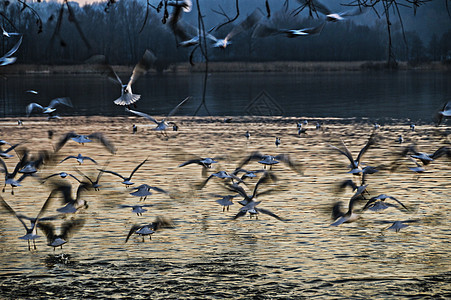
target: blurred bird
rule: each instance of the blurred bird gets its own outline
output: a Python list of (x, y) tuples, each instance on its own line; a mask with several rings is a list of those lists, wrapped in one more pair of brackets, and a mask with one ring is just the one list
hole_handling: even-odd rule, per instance
[(41, 216), (42, 216), (50, 204), (52, 200), (54, 195), (54, 191), (52, 191), (35, 218), (31, 219), (30, 217), (29, 219), (31, 222), (31, 227), (29, 228), (22, 219), (27, 217), (17, 214), (0, 195), (0, 203), (8, 212), (16, 217), (21, 223), (24, 227), (26, 231), (25, 235), (18, 238), (21, 239), (27, 240), (28, 244), (28, 249), (30, 252), (31, 248), (30, 241), (34, 241), (33, 242), (34, 249), (36, 249), (35, 239), (39, 237), (37, 234), (37, 227), (40, 220), (42, 220)]
[(361, 171), (360, 163), (363, 156), (370, 147), (375, 144), (375, 136), (376, 135), (372, 134), (365, 145), (360, 151), (356, 159), (354, 160), (352, 155), (349, 150), (346, 146), (342, 140), (341, 143), (342, 141), (343, 150), (337, 147), (330, 145), (329, 146), (333, 149), (346, 156), (350, 162), (350, 166), (351, 170), (347, 173), (351, 173), (355, 175), (358, 175)]
[(73, 132), (69, 132), (62, 137), (56, 145), (55, 148), (55, 152), (58, 152), (66, 143), (69, 139), (71, 139), (76, 142), (82, 144), (88, 143), (93, 141), (93, 140), (101, 143), (106, 149), (110, 151), (110, 153), (115, 154), (116, 150), (114, 146), (109, 140), (104, 137), (102, 133), (98, 133), (98, 132), (87, 135), (80, 135), (72, 131)]
[(276, 137), (275, 142), (276, 147), (280, 147), (278, 146), (282, 143), (281, 142), (279, 137)]
[(343, 21), (348, 17), (355, 16), (366, 13), (368, 10), (368, 8), (359, 6), (351, 10), (336, 13), (330, 10), (323, 4), (317, 0), (296, 0), (303, 5), (295, 11), (295, 15), (306, 7), (309, 7), (310, 11), (315, 13), (320, 12), (326, 16), (326, 21), (333, 22)]
[(167, 119), (176, 113), (179, 108), (188, 100), (191, 98), (189, 96), (182, 101), (173, 109), (171, 110), (167, 116), (167, 117), (160, 121), (158, 121), (149, 115), (145, 113), (137, 111), (126, 109), (126, 111), (137, 115), (146, 118), (151, 121), (155, 123), (157, 126), (152, 130), (158, 131), (162, 131), (164, 135), (165, 130), (171, 126), (175, 126), (179, 127), (173, 122), (167, 122)]
[(5, 163), (1, 158), (0, 161), (0, 167), (2, 168), (0, 171), (4, 173), (5, 173), (5, 180), (2, 192), (5, 192), (6, 186), (8, 183), (11, 187), (11, 194), (14, 195), (14, 187), (18, 187), (21, 186), (21, 181), (23, 181), (30, 174), (23, 174), (20, 178), (16, 180), (15, 178), (19, 171), (23, 166), (25, 161), (23, 157), (16, 165), (12, 173), (9, 173), (7, 167)]
[[(7, 153), (13, 150), (18, 146), (21, 144), (16, 144), (11, 146), (8, 149), (4, 150), (0, 149), (0, 158), (5, 158), (5, 159), (13, 157), (13, 155)], [(4, 144), (1, 145), (7, 144), (10, 145), (10, 144), (5, 142)]]
[(5, 54), (1, 57), (0, 58), (0, 66), (4, 66), (7, 65), (12, 64), (18, 59), (15, 57), (10, 57), (17, 51), (20, 46), (22, 42), (22, 38), (24, 38), (21, 36), (18, 42)]
[(264, 155), (257, 151), (255, 151), (250, 154), (247, 158), (243, 159), (237, 167), (237, 168), (241, 168), (245, 165), (249, 163), (250, 161), (254, 161), (256, 160), (261, 164), (265, 165), (265, 168), (268, 164), (269, 165), (271, 170), (272, 165), (277, 164), (280, 162), (282, 162), (292, 169), (294, 171), (300, 174), (304, 174), (300, 164), (293, 162), (288, 154), (280, 154), (275, 156), (269, 155)]
[(437, 125), (440, 125), (443, 119), (451, 118), (451, 101), (448, 101), (448, 102), (444, 104), (443, 108), (437, 112), (436, 117), (436, 121)]
[(250, 29), (259, 22), (263, 15), (260, 9), (258, 8), (253, 11), (253, 13), (246, 17), (246, 19), (241, 22), (241, 23), (237, 25), (228, 33), (224, 39), (217, 39), (213, 45), (213, 47), (225, 49), (226, 47), (232, 43), (231, 40), (233, 37), (241, 33)]
[(210, 175), (206, 180), (195, 186), (198, 190), (202, 189), (211, 178), (216, 177), (222, 179), (232, 180), (232, 183), (234, 180), (238, 182), (238, 183), (243, 182), (241, 179), (234, 174), (229, 174), (228, 172), (224, 171), (220, 170), (222, 171), (219, 171)]
[(142, 213), (146, 212), (148, 210), (143, 207), (150, 207), (154, 205), (148, 204), (146, 205), (121, 205), (118, 207), (123, 208), (132, 208), (132, 213), (136, 213), (138, 216), (142, 216)]
[(70, 155), (72, 156), (68, 156), (59, 162), (60, 163), (61, 163), (67, 160), (72, 158), (76, 159), (80, 166), (84, 161), (85, 160), (89, 160), (96, 164), (98, 163), (93, 159), (87, 156), (83, 156), (80, 154), (76, 155), (78, 156)]
[(352, 197), (349, 202), (348, 208), (348, 212), (343, 212), (341, 209), (342, 203), (341, 201), (337, 202), (333, 205), (332, 212), (332, 219), (336, 221), (329, 226), (338, 226), (344, 223), (348, 223), (356, 221), (356, 220), (361, 217), (353, 212), (355, 202), (360, 198), (356, 197)]
[(149, 237), (151, 241), (151, 235), (154, 233), (158, 230), (165, 228), (174, 228), (174, 224), (173, 224), (172, 220), (160, 217), (157, 217), (155, 221), (149, 224), (142, 225), (138, 225), (136, 224), (132, 226), (126, 238), (125, 242), (126, 244), (132, 234), (137, 234), (142, 236), (143, 238), (143, 243), (144, 241), (144, 236), (149, 236)]
[(392, 225), (385, 229), (387, 230), (392, 230), (396, 232), (399, 232), (400, 230), (409, 226), (405, 223), (415, 223), (419, 221), (420, 220), (413, 219), (412, 220), (394, 221), (395, 222), (391, 221), (384, 220), (382, 221), (378, 221), (378, 223), (386, 224), (390, 224)]
[(128, 107), (138, 101), (141, 97), (141, 95), (133, 94), (132, 89), (132, 85), (137, 81), (139, 77), (147, 73), (148, 70), (154, 66), (157, 59), (153, 52), (147, 49), (141, 59), (136, 65), (133, 70), (132, 74), (127, 84), (123, 84), (120, 78), (110, 65), (106, 63), (106, 58), (102, 55), (97, 55), (92, 57), (85, 62), (91, 65), (94, 69), (98, 71), (103, 75), (107, 76), (111, 80), (121, 86), (121, 96), (113, 102), (117, 105), (126, 106)]
[(372, 211), (378, 211), (383, 210), (390, 207), (394, 207), (398, 209), (400, 208), (397, 205), (389, 203), (386, 202), (387, 198), (395, 201), (401, 205), (406, 211), (410, 210), (400, 201), (394, 197), (383, 194), (378, 195), (378, 196), (370, 198), (362, 209), (362, 211), (364, 211), (368, 209)]
[(150, 191), (151, 189), (158, 192), (167, 194), (168, 193), (164, 190), (160, 188), (152, 186), (145, 184), (143, 184), (133, 189), (136, 189), (136, 191), (130, 193), (130, 195), (138, 197), (140, 197), (140, 201), (142, 201), (146, 200), (147, 196), (151, 195), (152, 194)]
[(50, 223), (46, 222), (40, 222), (38, 225), (39, 229), (43, 231), (47, 238), (47, 245), (53, 247), (54, 252), (57, 247), (61, 247), (68, 242), (69, 238), (77, 231), (78, 231), (83, 227), (85, 223), (85, 219), (75, 219), (73, 220), (68, 220), (62, 223), (61, 227), (60, 234), (56, 234), (54, 225)]
[(1, 24), (0, 27), (2, 31), (3, 36), (7, 37), (8, 38), (14, 36), (22, 35), (20, 33), (12, 32), (7, 32)]
[(82, 182), (78, 179), (78, 178), (71, 174), (64, 172), (61, 172), (57, 173), (50, 175), (46, 177), (42, 180), (42, 183), (44, 183), (49, 179), (56, 176), (60, 176), (60, 178), (66, 178), (68, 176), (74, 179), (80, 183)]
[(252, 34), (252, 38), (262, 38), (273, 35), (284, 34), (286, 37), (291, 38), (301, 37), (306, 36), (317, 35), (321, 33), (326, 23), (324, 22), (318, 26), (298, 29), (279, 29), (266, 24), (258, 24), (253, 33)]
[(55, 189), (61, 192), (63, 196), (62, 201), (65, 206), (57, 209), (58, 212), (63, 213), (75, 213), (81, 208), (88, 209), (88, 204), (86, 200), (81, 199), (83, 193), (89, 189), (89, 185), (85, 183), (82, 183), (78, 186), (75, 199), (72, 196), (72, 187), (70, 184), (58, 182), (53, 183)]
[(134, 174), (147, 160), (146, 158), (145, 160), (135, 167), (135, 168), (131, 173), (129, 177), (127, 177), (120, 175), (120, 174), (113, 171), (105, 170), (100, 170), (99, 168), (99, 171), (106, 173), (112, 174), (121, 178), (122, 180), (123, 178), (122, 184), (124, 184), (127, 188), (135, 183), (131, 182), (131, 179)]
[(48, 106), (44, 107), (41, 105), (37, 103), (30, 103), (26, 108), (27, 117), (29, 117), (32, 112), (36, 110), (40, 111), (42, 113), (50, 115), (48, 116), (53, 116), (53, 114), (56, 110), (57, 107), (63, 105), (69, 107), (73, 107), (72, 102), (71, 104), (70, 98), (64, 97), (66, 98), (57, 98), (52, 100)]

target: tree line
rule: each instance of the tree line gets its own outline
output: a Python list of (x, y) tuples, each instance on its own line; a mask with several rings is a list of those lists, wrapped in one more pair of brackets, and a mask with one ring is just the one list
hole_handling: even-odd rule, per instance
[[(19, 63), (36, 64), (68, 64), (81, 63), (94, 54), (104, 54), (111, 64), (133, 65), (138, 61), (146, 49), (151, 49), (159, 59), (161, 69), (172, 63), (188, 61), (191, 53), (191, 48), (180, 47), (168, 25), (162, 23), (161, 15), (154, 10), (147, 11), (147, 4), (136, 0), (116, 2), (105, 11), (105, 4), (97, 3), (80, 7), (71, 1), (66, 7), (56, 2), (47, 2), (28, 4), (32, 9), (24, 9), (20, 2), (11, 2), (3, 6), (1, 23), (3, 27), (10, 31), (16, 30), (24, 35), (23, 42), (17, 54)], [(282, 35), (275, 35), (262, 38), (252, 38), (252, 30), (242, 33), (233, 40), (233, 44), (225, 49), (209, 49), (208, 55), (209, 61), (324, 61), (385, 60), (387, 56), (386, 49), (387, 42), (386, 25), (382, 19), (371, 26), (356, 23), (351, 20), (341, 22), (327, 23), (321, 34), (307, 37), (289, 38)], [(429, 43), (424, 43), (416, 32), (403, 31), (400, 24), (391, 24), (392, 47), (397, 59), (407, 61), (420, 61), (449, 59), (451, 51), (451, 28), (441, 36), (433, 35)], [(291, 29), (318, 25), (322, 21), (316, 18), (296, 16), (288, 16), (284, 10), (272, 12), (271, 24), (278, 27)], [(3, 54), (15, 44), (15, 39), (3, 37), (1, 48)], [(235, 24), (230, 23), (213, 32), (215, 36), (224, 37)], [(204, 60), (200, 53), (194, 53), (194, 62)], [(11, 24), (5, 21), (5, 17), (11, 20)]]

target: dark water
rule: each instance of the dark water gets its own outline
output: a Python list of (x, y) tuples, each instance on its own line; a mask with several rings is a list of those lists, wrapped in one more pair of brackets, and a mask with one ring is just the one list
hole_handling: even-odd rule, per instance
[[(264, 91), (276, 104), (274, 109), (266, 107), (266, 113), (277, 112), (285, 116), (364, 118), (384, 122), (393, 118), (429, 122), (435, 112), (443, 102), (451, 97), (451, 74), (442, 72), (396, 72), (392, 73), (376, 72), (355, 73), (310, 73), (298, 74), (268, 73), (215, 73), (209, 75), (206, 96), (207, 108), (212, 115), (226, 115), (235, 116), (255, 114), (255, 111), (249, 111), (249, 105)], [(13, 76), (1, 81), (0, 104), (0, 117), (24, 117), (26, 105), (33, 101), (46, 106), (51, 99), (58, 97), (71, 97), (75, 109), (64, 109), (60, 114), (73, 115), (127, 115), (122, 108), (111, 103), (120, 95), (119, 87), (103, 77), (95, 75), (28, 75), (26, 76)], [(201, 102), (202, 94), (203, 74), (174, 75), (170, 74), (161, 75), (151, 74), (138, 80), (133, 87), (134, 92), (143, 96), (138, 103), (138, 110), (154, 115), (165, 115), (187, 95), (193, 98), (177, 113), (181, 115), (192, 115)], [(32, 95), (24, 92), (30, 88), (39, 91), (39, 95)], [(201, 108), (198, 115), (209, 115), (205, 109)]]

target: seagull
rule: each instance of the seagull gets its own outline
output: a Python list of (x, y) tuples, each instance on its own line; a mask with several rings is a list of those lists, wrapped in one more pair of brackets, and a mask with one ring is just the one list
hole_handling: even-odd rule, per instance
[(98, 169), (100, 171), (105, 173), (109, 173), (119, 177), (123, 179), (122, 184), (124, 184), (127, 188), (135, 183), (131, 182), (131, 179), (134, 174), (147, 160), (147, 157), (145, 160), (135, 167), (135, 168), (131, 173), (129, 177), (125, 177), (113, 171), (106, 170), (102, 170)]
[(396, 142), (400, 144), (404, 142), (404, 139), (402, 135), (399, 135), (397, 139), (396, 138)]
[(132, 132), (134, 134), (136, 134), (138, 129), (138, 127), (134, 124), (133, 123)]
[(447, 101), (449, 102), (445, 103), (441, 110), (437, 112), (436, 121), (438, 126), (439, 125), (440, 125), (444, 117), (445, 119), (450, 118), (451, 118), (451, 101)]
[(74, 158), (78, 161), (79, 165), (81, 165), (84, 161), (85, 160), (89, 160), (96, 164), (98, 163), (93, 159), (87, 156), (83, 156), (80, 154), (76, 155), (78, 156), (72, 156), (74, 155), (68, 156), (59, 162), (60, 163), (61, 163), (69, 159)]
[(260, 170), (252, 171), (239, 168), (238, 168), (231, 174), (237, 175), (240, 173), (244, 173), (241, 177), (240, 179), (243, 180), (246, 178), (254, 178), (258, 176), (255, 174), (265, 172), (265, 170)]
[(129, 107), (132, 103), (136, 106), (135, 102), (137, 102), (141, 97), (141, 95), (133, 94), (132, 89), (132, 85), (137, 81), (139, 77), (144, 75), (152, 67), (153, 67), (157, 59), (153, 53), (153, 52), (147, 49), (141, 59), (136, 65), (133, 70), (132, 74), (127, 84), (123, 84), (120, 78), (110, 65), (106, 63), (105, 56), (101, 55), (97, 55), (92, 57), (88, 59), (87, 63), (92, 65), (94, 69), (98, 71), (103, 75), (107, 76), (111, 80), (121, 86), (121, 96), (113, 102), (117, 105)]
[(13, 157), (13, 155), (7, 153), (13, 150), (18, 146), (21, 144), (19, 144), (11, 145), (10, 144), (3, 141), (5, 143), (1, 144), (0, 145), (0, 146), (5, 144), (9, 144), (10, 146), (8, 149), (4, 150), (0, 149), (0, 158), (5, 158), (5, 159)]
[(149, 236), (149, 237), (151, 241), (151, 235), (157, 231), (158, 230), (164, 228), (173, 228), (174, 226), (172, 221), (161, 217), (157, 217), (155, 221), (149, 224), (142, 225), (138, 225), (136, 224), (132, 226), (126, 238), (125, 242), (126, 244), (132, 234), (137, 234), (142, 236), (143, 238), (143, 243), (144, 241), (144, 236)]
[(346, 156), (349, 160), (351, 164), (350, 163), (351, 170), (347, 173), (355, 174), (353, 175), (358, 175), (361, 171), (360, 165), (361, 159), (366, 152), (371, 146), (375, 144), (375, 136), (376, 135), (372, 134), (365, 145), (360, 151), (356, 159), (354, 160), (352, 155), (349, 150), (344, 143), (343, 140), (341, 141), (343, 146), (343, 150), (337, 147), (330, 145), (329, 146), (333, 149)]
[(151, 186), (146, 184), (143, 184), (139, 186), (134, 188), (136, 191), (130, 193), (130, 195), (138, 197), (140, 197), (140, 201), (142, 201), (146, 200), (147, 196), (151, 195), (152, 194), (150, 191), (151, 189), (158, 192), (167, 194), (168, 193), (164, 190), (160, 188)]
[(392, 225), (385, 229), (388, 230), (392, 230), (396, 232), (399, 232), (401, 229), (410, 226), (404, 223), (414, 223), (420, 221), (416, 219), (411, 219), (413, 220), (393, 221), (382, 220), (384, 221), (378, 221), (378, 223), (386, 224), (390, 224)]
[(318, 26), (298, 29), (280, 29), (264, 24), (258, 24), (254, 31), (252, 35), (253, 38), (259, 38), (266, 37), (271, 35), (284, 34), (286, 37), (291, 38), (301, 37), (306, 36), (317, 35), (321, 33), (326, 23), (324, 22)]
[(281, 142), (279, 137), (276, 137), (275, 142), (276, 147), (280, 147), (278, 146), (282, 143)]
[(22, 219), (25, 218), (23, 215), (18, 215), (8, 204), (0, 195), (0, 203), (6, 210), (17, 218), (21, 222), (24, 227), (26, 231), (25, 235), (18, 238), (21, 239), (27, 240), (28, 244), (28, 249), (30, 252), (31, 248), (30, 242), (32, 239), (34, 248), (36, 250), (35, 239), (39, 237), (37, 234), (37, 228), (39, 221), (43, 219), (41, 217), (46, 210), (52, 200), (54, 195), (54, 191), (52, 191), (35, 218), (33, 219), (29, 219), (31, 222), (31, 228), (28, 227)]
[(8, 38), (13, 36), (17, 36), (21, 35), (20, 33), (12, 32), (7, 32), (1, 24), (0, 27), (2, 31), (3, 36), (7, 37)]
[(171, 126), (178, 126), (173, 122), (167, 122), (166, 120), (170, 117), (175, 114), (178, 109), (188, 100), (190, 99), (190, 97), (186, 97), (185, 99), (178, 104), (175, 108), (171, 110), (167, 116), (167, 117), (160, 121), (158, 121), (149, 115), (145, 113), (128, 109), (126, 107), (126, 111), (145, 118), (153, 122), (157, 125), (153, 130), (157, 131), (161, 131), (163, 132), (168, 128)]
[(76, 194), (76, 199), (72, 198), (72, 186), (69, 184), (58, 182), (54, 183), (55, 189), (61, 192), (63, 196), (63, 203), (66, 206), (57, 209), (58, 212), (63, 213), (76, 213), (79, 209), (83, 207), (86, 209), (89, 207), (87, 201), (80, 199), (83, 193), (88, 190), (89, 186), (87, 183), (82, 183), (78, 186)]
[(21, 36), (18, 42), (14, 45), (12, 49), (10, 50), (0, 58), (0, 66), (4, 66), (7, 65), (12, 64), (18, 59), (15, 57), (11, 57), (18, 49), (20, 46), (22, 42), (22, 38), (24, 38)]
[(411, 124), (410, 126), (410, 130), (412, 131), (416, 131), (415, 130), (416, 125), (415, 124)]
[(346, 213), (341, 210), (342, 201), (337, 202), (333, 205), (332, 214), (332, 218), (336, 221), (329, 226), (338, 226), (344, 223), (348, 223), (356, 221), (356, 220), (361, 217), (353, 212), (353, 208), (355, 203), (359, 198), (360, 197), (354, 197), (354, 196), (349, 200), (348, 210)]
[(50, 118), (56, 110), (57, 105), (58, 106), (65, 105), (63, 106), (73, 107), (72, 102), (71, 104), (70, 98), (64, 97), (66, 98), (58, 98), (51, 100), (50, 104), (48, 106), (44, 107), (41, 105), (37, 103), (30, 103), (26, 108), (27, 117), (29, 117), (32, 112), (36, 110), (40, 111), (41, 113), (48, 114)]
[(259, 22), (263, 15), (261, 11), (258, 8), (253, 11), (253, 13), (246, 17), (246, 19), (241, 22), (241, 23), (237, 25), (228, 33), (224, 39), (217, 39), (213, 45), (214, 46), (212, 47), (225, 49), (226, 47), (232, 43), (231, 39), (242, 32), (250, 29)]
[(336, 22), (346, 20), (346, 17), (354, 16), (362, 14), (367, 12), (368, 8), (359, 6), (352, 10), (345, 11), (337, 13), (331, 11), (323, 4), (317, 0), (296, 0), (303, 5), (295, 11), (299, 11), (303, 10), (307, 5), (311, 11), (315, 12), (320, 12), (326, 16), (326, 21), (332, 22)]
[(196, 184), (196, 189), (202, 189), (211, 178), (216, 177), (222, 179), (229, 179), (233, 181), (234, 180), (238, 181), (238, 183), (243, 182), (241, 179), (234, 174), (230, 174), (225, 171), (221, 171), (223, 170), (219, 171), (210, 175), (206, 180), (201, 183), (197, 185)]
[(364, 192), (368, 193), (368, 191), (366, 189), (368, 185), (368, 184), (359, 186), (351, 180), (346, 180), (342, 182), (341, 182), (338, 187), (339, 191), (341, 191), (345, 188), (347, 187), (351, 187), (354, 192), (355, 192), (351, 199), (357, 198), (359, 199), (363, 198), (364, 200), (363, 194)]
[(132, 208), (132, 213), (136, 213), (138, 216), (142, 216), (142, 213), (146, 212), (148, 210), (143, 208), (146, 207), (150, 207), (154, 205), (148, 204), (146, 205), (121, 205), (118, 207), (123, 208)]
[(248, 141), (250, 139), (250, 135), (251, 136), (249, 131), (246, 131), (245, 136)]
[(237, 168), (241, 168), (245, 165), (251, 161), (257, 160), (258, 162), (259, 163), (265, 165), (265, 168), (268, 164), (270, 166), (270, 170), (272, 165), (277, 164), (281, 161), (291, 168), (291, 169), (300, 174), (303, 174), (303, 172), (300, 165), (293, 162), (288, 154), (280, 154), (275, 156), (269, 155), (264, 155), (257, 151), (256, 151), (254, 152), (253, 152), (238, 165)]
[(418, 152), (416, 149), (415, 145), (412, 145), (407, 148), (408, 149), (407, 151), (411, 152), (414, 154), (410, 155), (412, 158), (419, 159), (423, 164), (424, 165), (428, 165), (429, 163), (442, 156), (447, 155), (448, 158), (451, 158), (451, 147), (447, 146), (442, 146), (437, 149), (434, 153), (430, 154), (423, 152)]
[(237, 202), (243, 206), (239, 211), (233, 218), (234, 220), (245, 215), (249, 213), (251, 219), (253, 215), (258, 219), (258, 214), (261, 213), (266, 214), (275, 218), (281, 221), (284, 221), (284, 219), (278, 216), (267, 209), (257, 208), (261, 201), (255, 201), (258, 196), (262, 195), (271, 191), (272, 190), (261, 192), (262, 193), (257, 193), (258, 188), (261, 184), (265, 183), (270, 180), (276, 181), (276, 176), (269, 172), (265, 172), (263, 176), (259, 180), (255, 186), (252, 195), (248, 195), (242, 187), (235, 184), (230, 185), (229, 188), (232, 191), (237, 193), (245, 199)]
[(78, 178), (71, 174), (64, 172), (58, 172), (60, 173), (56, 173), (48, 176), (43, 179), (42, 182), (43, 183), (49, 179), (50, 178), (57, 176), (59, 176), (64, 179), (65, 178), (68, 176), (71, 177), (80, 183), (82, 182), (78, 179)]
[(406, 211), (410, 210), (400, 201), (394, 197), (383, 194), (378, 195), (378, 196), (370, 198), (363, 208), (362, 207), (362, 211), (365, 211), (367, 209), (374, 211), (378, 211), (383, 210), (389, 207), (394, 207), (400, 209), (397, 205), (389, 203), (388, 203), (384, 200), (391, 199), (395, 201), (401, 205)]
[(53, 247), (55, 252), (56, 247), (61, 247), (68, 242), (70, 236), (77, 231), (78, 231), (83, 227), (85, 223), (85, 219), (75, 219), (73, 220), (68, 220), (62, 223), (61, 227), (60, 234), (55, 234), (55, 228), (53, 224), (46, 222), (39, 222), (38, 226), (45, 234), (47, 238), (47, 245)]
[(98, 132), (87, 135), (80, 135), (72, 131), (73, 132), (69, 132), (62, 137), (55, 147), (55, 152), (58, 152), (66, 143), (69, 139), (71, 139), (76, 142), (83, 144), (91, 142), (94, 140), (101, 143), (102, 144), (111, 152), (109, 153), (115, 154), (116, 150), (114, 146), (109, 140), (104, 137), (102, 133), (98, 133)]
[(234, 204), (232, 201), (233, 198), (237, 196), (238, 195), (229, 195), (225, 196), (217, 195), (213, 195), (214, 197), (218, 197), (222, 198), (215, 201), (223, 207), (223, 212), (227, 211), (225, 210), (229, 211), (229, 206)]
[(29, 157), (29, 151), (26, 149), (24, 149), (19, 151), (19, 153), (22, 152), (22, 160), (23, 160), (21, 168), (18, 172), (23, 174), (27, 174), (31, 175), (37, 172), (40, 167), (44, 164), (52, 160), (52, 155), (50, 151), (44, 150), (39, 151), (38, 155), (33, 157)]
[(89, 183), (87, 182), (83, 182), (86, 183), (92, 188), (96, 191), (99, 191), (100, 189), (100, 185), (99, 183), (100, 179), (104, 173), (104, 171), (106, 167), (109, 163), (109, 161), (108, 160), (104, 167), (100, 170), (95, 180), (94, 181), (89, 177), (76, 168), (75, 169), (76, 172), (89, 181)]
[(30, 174), (23, 174), (20, 178), (16, 180), (14, 179), (16, 176), (18, 172), (22, 167), (24, 164), (24, 158), (22, 158), (16, 165), (15, 170), (11, 173), (9, 173), (7, 167), (5, 163), (1, 158), (0, 160), (0, 164), (2, 168), (0, 171), (5, 173), (5, 181), (4, 186), (1, 192), (5, 192), (6, 186), (7, 184), (11, 185), (11, 194), (14, 195), (14, 187), (18, 187), (21, 186), (21, 181), (25, 179)]

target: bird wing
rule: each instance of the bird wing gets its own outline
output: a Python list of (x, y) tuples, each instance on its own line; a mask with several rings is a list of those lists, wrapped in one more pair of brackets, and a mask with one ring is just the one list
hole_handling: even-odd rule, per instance
[(130, 90), (131, 85), (141, 76), (147, 73), (147, 72), (154, 64), (157, 59), (153, 52), (147, 49), (141, 59), (136, 65), (133, 70), (132, 74), (127, 85), (127, 89)]
[(431, 156), (430, 154), (430, 158), (435, 159), (436, 159), (444, 155), (447, 155), (450, 159), (451, 157), (451, 148), (447, 146), (442, 146), (436, 150)]
[(325, 5), (320, 2), (316, 0), (296, 0), (300, 3), (305, 7), (308, 6), (310, 10), (315, 12), (319, 12), (325, 15), (327, 15), (331, 14), (331, 12)]
[(403, 203), (394, 197), (390, 196), (387, 197), (395, 201), (401, 205), (402, 207), (408, 211), (410, 211)]
[(102, 133), (96, 132), (87, 136), (88, 138), (97, 140), (98, 141), (104, 145), (110, 152), (110, 153), (115, 154), (116, 150), (116, 149), (112, 143), (111, 143)]
[(14, 45), (12, 49), (7, 52), (2, 58), (6, 58), (11, 56), (12, 55), (17, 51), (20, 46), (22, 42), (23, 37), (21, 36), (18, 42)]
[(43, 107), (40, 104), (36, 103), (30, 103), (28, 106), (27, 104), (26, 111), (28, 117), (33, 111), (33, 110), (38, 109), (42, 112), (43, 111)]
[(37, 225), (39, 229), (44, 232), (45, 235), (49, 244), (54, 240), (55, 236), (55, 229), (54, 225), (48, 222), (41, 222)]
[(199, 164), (201, 159), (192, 159), (190, 160), (189, 160), (179, 165), (178, 167), (182, 167), (187, 165), (195, 163)]
[(290, 167), (291, 169), (300, 174), (303, 175), (303, 171), (301, 168), (300, 164), (297, 164), (293, 162), (288, 154), (280, 154), (276, 156), (275, 155), (275, 159), (281, 161)]
[(118, 173), (117, 173), (113, 171), (107, 170), (97, 169), (100, 171), (104, 173), (109, 173), (117, 176), (123, 179), (124, 180), (126, 180), (126, 178)]
[(362, 157), (369, 148), (371, 146), (375, 144), (375, 136), (373, 133), (369, 138), (367, 142), (363, 148), (360, 151), (356, 159), (357, 164), (359, 164)]
[(354, 160), (353, 159), (352, 154), (351, 154), (346, 146), (342, 140), (342, 143), (344, 147), (345, 150), (342, 150), (335, 146), (331, 145), (329, 145), (331, 148), (346, 156), (351, 163), (354, 169), (355, 168), (357, 167)]
[(367, 12), (369, 8), (367, 7), (359, 6), (354, 9), (348, 10), (349, 11), (340, 12), (339, 15), (344, 17), (345, 16), (354, 16), (366, 13)]
[(93, 159), (89, 157), (85, 156), (84, 155), (83, 159), (86, 159), (91, 161), (96, 164), (98, 163)]
[(42, 183), (43, 183), (49, 179), (55, 176), (59, 176), (60, 174), (61, 173), (57, 173), (50, 175), (42, 179)]
[(131, 110), (127, 108), (125, 108), (125, 111), (129, 112), (142, 117), (146, 118), (151, 121), (158, 125), (159, 124), (158, 121), (149, 115), (145, 113), (133, 110)]
[(47, 199), (44, 203), (41, 209), (36, 217), (36, 221), (34, 225), (35, 227), (38, 223), (41, 217), (47, 209), (51, 202), (52, 202), (54, 195), (56, 191), (54, 189), (50, 194)]
[(168, 192), (162, 189), (157, 187), (156, 187), (151, 186), (147, 187), (161, 193), (165, 193), (167, 194)]
[(90, 65), (94, 70), (98, 72), (102, 75), (105, 76), (112, 81), (119, 84), (121, 87), (123, 84), (120, 78), (110, 65), (106, 63), (106, 57), (103, 55), (95, 55), (86, 60), (85, 63)]
[(4, 172), (7, 174), (8, 174), (8, 170), (6, 165), (4, 161), (0, 158), (0, 164), (2, 165), (3, 171)]
[(67, 175), (71, 177), (80, 183), (82, 182), (78, 179), (78, 178), (71, 174), (67, 173)]
[(69, 159), (73, 158), (77, 158), (77, 156), (76, 156), (70, 155), (72, 156), (68, 156), (59, 162), (60, 163), (61, 163)]
[(211, 178), (215, 176), (213, 173), (212, 175), (210, 175), (207, 179), (200, 183), (195, 185), (195, 188), (199, 190), (201, 190)]
[(232, 219), (234, 220), (238, 218), (246, 215), (247, 211), (245, 210), (240, 210)]
[(312, 35), (321, 33), (326, 23), (327, 22), (325, 22), (320, 25), (316, 27), (301, 29), (303, 32), (309, 34), (307, 35)]
[(61, 226), (61, 237), (65, 240), (67, 241), (70, 237), (72, 235), (77, 231), (78, 231), (84, 226), (85, 222), (85, 220), (83, 219), (74, 219), (76, 220), (71, 220), (63, 222)]
[(176, 107), (171, 110), (167, 116), (167, 118), (168, 118), (176, 113), (179, 108), (191, 98), (189, 97), (187, 97), (179, 103)]
[(74, 132), (73, 131), (65, 134), (58, 142), (55, 147), (55, 152), (58, 152), (65, 144), (68, 140), (74, 137), (75, 137), (79, 136)]
[(68, 97), (63, 97), (65, 98), (59, 98), (53, 99), (50, 103), (48, 107), (53, 108), (53, 109), (57, 106), (61, 104), (69, 107), (73, 107), (72, 103)]
[(129, 179), (131, 179), (134, 174), (147, 160), (147, 158), (137, 166), (135, 168), (131, 173)]
[(27, 231), (28, 231), (28, 228), (24, 221), (20, 218), (19, 218), (17, 214), (9, 205), (3, 198), (3, 197), (0, 196), (0, 203), (6, 210), (17, 218), (22, 224)]
[(276, 181), (277, 179), (277, 177), (271, 172), (267, 171), (262, 175), (256, 184), (254, 188), (253, 194), (252, 197), (253, 198), (256, 196), (258, 187), (262, 184), (265, 183), (266, 183), (271, 180), (272, 181)]
[(239, 24), (233, 28), (231, 32), (227, 35), (225, 39), (228, 40), (232, 39), (234, 36), (244, 31), (251, 29), (254, 25), (258, 23), (259, 21), (263, 16), (262, 11), (258, 8), (257, 8), (244, 20)]
[(254, 209), (260, 213), (262, 213), (273, 217), (281, 221), (284, 221), (284, 219), (278, 216), (274, 213), (266, 209), (258, 208), (256, 208)]
[(254, 152), (253, 152), (247, 157), (241, 161), (237, 168), (241, 168), (242, 167), (248, 163), (252, 160), (259, 160), (263, 159), (263, 155), (260, 152), (256, 151)]
[(141, 226), (140, 226), (136, 224), (135, 224), (133, 225), (132, 225), (131, 229), (130, 229), (125, 241), (126, 244), (131, 235), (137, 231)]

